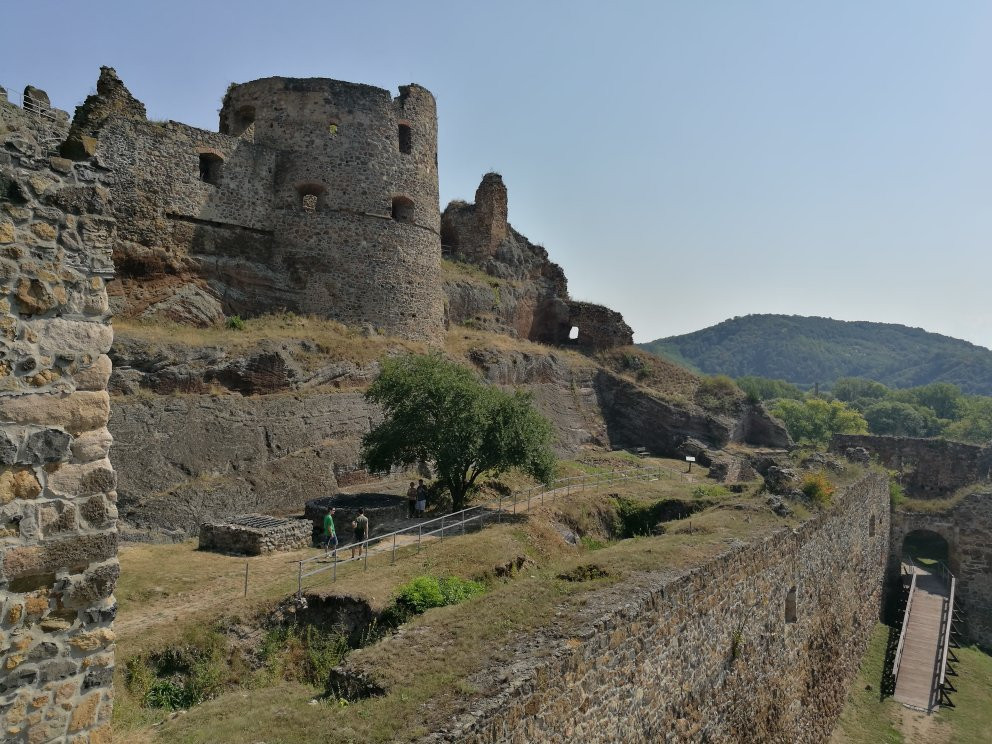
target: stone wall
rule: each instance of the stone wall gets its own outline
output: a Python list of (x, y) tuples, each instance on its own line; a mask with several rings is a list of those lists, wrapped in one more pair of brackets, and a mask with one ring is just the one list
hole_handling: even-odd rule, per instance
[(296, 519), (280, 519), (260, 514), (248, 514), (238, 516), (225, 521), (204, 523), (200, 526), (198, 544), (200, 550), (256, 556), (271, 552), (301, 549), (311, 545), (311, 524), (308, 520)]
[[(441, 239), (444, 255), (451, 260), (475, 266), (493, 278), (487, 282), (468, 275), (447, 278), (445, 285), (450, 322), (477, 326), (545, 344), (573, 346), (589, 353), (633, 343), (632, 332), (620, 313), (600, 305), (574, 301), (569, 298), (566, 279), (561, 267), (550, 261), (546, 249), (532, 243), (508, 224), (508, 191), (499, 174), (487, 173), (476, 191), (475, 202), (453, 201), (445, 209), (441, 219)], [(578, 338), (570, 339), (572, 327), (578, 327)]]
[(118, 577), (115, 474), (107, 455), (112, 439), (108, 431), (109, 401), (105, 387), (112, 367), (107, 354), (112, 342), (106, 286), (113, 273), (111, 250), (115, 234), (104, 170), (91, 161), (73, 163), (55, 155), (66, 128), (65, 114), (48, 109), (45, 93), (30, 88), (23, 111), (0, 98), (0, 567), (0, 728), (4, 742), (109, 742), (114, 660), (112, 623), (117, 608), (112, 591)]
[(843, 454), (848, 448), (863, 447), (876, 458), (882, 466), (899, 472), (899, 480), (909, 495), (918, 498), (943, 498), (964, 486), (992, 480), (992, 447), (967, 444), (948, 440), (869, 435), (834, 435), (830, 447), (831, 451)]
[(794, 529), (783, 529), (756, 543), (736, 545), (718, 558), (677, 576), (661, 573), (628, 579), (629, 587), (619, 587), (616, 608), (590, 626), (572, 629), (545, 656), (521, 648), (519, 661), (506, 671), (504, 692), (485, 701), (447, 732), (434, 734), (425, 741), (492, 742), (614, 742), (704, 741), (713, 743), (820, 742), (829, 739), (878, 617), (889, 529), (887, 481), (883, 475), (871, 474), (835, 495), (835, 507)]
[(77, 109), (65, 153), (75, 157), (92, 155), (112, 172), (113, 209), (121, 228), (113, 250), (120, 280), (111, 290), (116, 312), (130, 316), (164, 316), (177, 321), (205, 325), (231, 314), (253, 315), (283, 309), (328, 317), (352, 325), (366, 324), (390, 334), (428, 341), (440, 340), (443, 329), (443, 302), (441, 293), (436, 108), (430, 91), (415, 85), (401, 87), (397, 98), (383, 89), (325, 79), (268, 78), (229, 87), (221, 114), (221, 132), (210, 132), (175, 122), (151, 122), (111, 68), (102, 68), (96, 92)]
[(894, 588), (899, 586), (900, 561), (903, 555), (903, 541), (912, 531), (921, 530), (935, 533), (947, 540), (949, 567), (958, 579), (955, 604), (961, 611), (966, 637), (992, 650), (992, 490), (987, 489), (966, 496), (952, 507), (939, 512), (924, 512), (896, 509), (892, 515), (891, 542), (888, 571), (890, 586)]

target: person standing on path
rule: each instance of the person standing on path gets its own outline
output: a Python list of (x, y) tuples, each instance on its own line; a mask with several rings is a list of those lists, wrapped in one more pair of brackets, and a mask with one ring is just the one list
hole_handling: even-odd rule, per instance
[(416, 516), (418, 495), (417, 494), (417, 489), (414, 482), (410, 482), (407, 493), (408, 509), (408, 517), (412, 519)]
[(329, 508), (323, 520), (324, 541), (325, 553), (325, 558), (329, 557), (332, 553), (336, 560), (336, 551), (338, 544), (333, 518), (335, 512), (335, 508)]
[[(361, 557), (363, 547), (362, 543), (368, 539), (369, 527), (369, 520), (364, 514), (364, 509), (359, 509), (358, 517), (351, 523), (354, 530), (354, 543), (352, 547), (352, 558), (356, 557), (356, 548), (358, 556)], [(367, 552), (367, 545), (364, 546)]]
[(416, 489), (416, 510), (420, 517), (425, 516), (427, 495), (427, 489), (424, 483), (423, 479), (419, 479), (419, 484)]

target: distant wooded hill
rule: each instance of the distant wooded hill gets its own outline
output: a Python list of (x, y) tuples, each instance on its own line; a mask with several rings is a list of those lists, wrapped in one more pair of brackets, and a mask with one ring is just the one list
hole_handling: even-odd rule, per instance
[(812, 386), (815, 382), (825, 387), (841, 377), (859, 377), (875, 380), (891, 387), (901, 388), (944, 382), (956, 384), (966, 393), (992, 396), (992, 351), (965, 341), (901, 325), (860, 321), (850, 322), (818, 317), (775, 315), (750, 315), (735, 318), (696, 332), (640, 344), (644, 349), (709, 374), (722, 373), (736, 378), (751, 375), (784, 380), (803, 386)]

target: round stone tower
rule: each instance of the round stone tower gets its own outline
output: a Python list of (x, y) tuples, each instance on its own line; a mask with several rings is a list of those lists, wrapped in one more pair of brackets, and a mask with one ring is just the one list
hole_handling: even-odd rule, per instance
[(349, 324), (370, 324), (388, 334), (431, 341), (440, 340), (443, 327), (443, 301), (440, 274), (440, 221), (437, 164), (437, 120), (433, 94), (418, 85), (402, 86), (396, 99), (385, 89), (321, 78), (299, 79), (272, 77), (229, 87), (220, 116), (220, 131), (277, 152), (271, 206), (274, 255), (264, 262), (287, 272), (300, 311), (328, 316)]

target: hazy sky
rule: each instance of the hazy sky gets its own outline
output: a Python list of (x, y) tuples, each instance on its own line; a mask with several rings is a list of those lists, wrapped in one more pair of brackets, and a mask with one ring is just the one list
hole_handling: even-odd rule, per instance
[(0, 80), (14, 101), (28, 82), (48, 91), (55, 106), (71, 109), (93, 90), (100, 64), (113, 66), (153, 118), (172, 119), (215, 130), (221, 98), (228, 84), (271, 75), (331, 77), (389, 88), (414, 81), (428, 87), (438, 99), (441, 203), (471, 197), (484, 171), (499, 170), (509, 187), (510, 221), (565, 268), (573, 297), (609, 305), (623, 312), (639, 341), (695, 330), (735, 315), (771, 312), (905, 323), (992, 346), (992, 103), (992, 3), (920, 0), (803, 2), (747, 0), (659, 2), (358, 0), (310, 2), (192, 2), (2, 1)]

